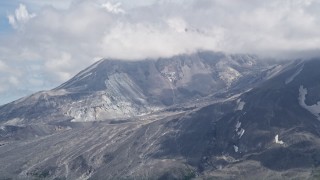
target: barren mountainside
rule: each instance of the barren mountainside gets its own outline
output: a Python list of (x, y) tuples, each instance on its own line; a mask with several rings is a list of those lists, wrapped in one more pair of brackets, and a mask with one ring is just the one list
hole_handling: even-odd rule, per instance
[[(84, 70), (68, 81), (55, 89), (48, 91), (40, 92), (14, 102), (5, 106), (0, 109), (0, 121), (6, 121), (17, 118), (20, 119), (23, 117), (29, 121), (41, 119), (44, 112), (48, 115), (53, 116), (62, 116), (65, 118), (70, 118), (74, 121), (90, 121), (130, 117), (141, 115), (159, 110), (169, 106), (199, 99), (223, 92), (227, 89), (231, 89), (252, 84), (258, 79), (261, 72), (270, 67), (257, 61), (257, 57), (248, 55), (227, 55), (222, 53), (204, 52), (195, 54), (175, 56), (175, 57), (164, 59), (138, 61), (134, 62), (104, 59), (96, 63)], [(245, 84), (239, 83), (243, 81), (250, 81)]]
[(126, 61), (103, 59), (82, 71), (65, 83), (54, 89), (37, 93), (0, 107), (0, 177), (6, 179), (165, 179), (315, 179), (320, 177), (320, 124), (319, 119), (320, 103), (320, 59), (288, 61), (263, 61), (256, 56), (239, 54), (234, 55), (212, 52), (200, 52), (189, 55), (181, 55), (170, 58), (165, 58), (136, 61)]

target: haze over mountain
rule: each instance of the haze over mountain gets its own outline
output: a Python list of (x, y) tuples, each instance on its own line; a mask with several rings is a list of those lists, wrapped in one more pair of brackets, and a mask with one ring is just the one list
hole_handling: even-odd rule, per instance
[(0, 173), (2, 178), (89, 179), (112, 179), (117, 178), (140, 179), (171, 179), (212, 178), (224, 179), (247, 178), (257, 179), (261, 178), (274, 179), (313, 179), (319, 176), (320, 149), (319, 145), (319, 110), (317, 102), (320, 100), (318, 88), (320, 60), (306, 60), (263, 62), (256, 56), (241, 54), (227, 54), (206, 51), (193, 54), (133, 62), (104, 59), (95, 63), (58, 87), (48, 91), (39, 92), (0, 107), (0, 161)]

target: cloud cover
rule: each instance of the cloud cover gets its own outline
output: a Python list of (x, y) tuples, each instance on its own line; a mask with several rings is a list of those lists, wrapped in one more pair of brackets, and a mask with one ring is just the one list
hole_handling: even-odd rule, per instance
[(28, 21), (36, 16), (35, 14), (30, 14), (27, 9), (25, 5), (21, 4), (20, 4), (18, 8), (15, 10), (15, 14), (13, 15), (8, 15), (8, 18), (9, 24), (13, 26), (13, 28), (19, 28), (18, 26), (21, 24), (27, 23)]
[(54, 1), (46, 0), (39, 4), (32, 0), (26, 0), (27, 4), (38, 7), (31, 7), (35, 12), (30, 11), (26, 5), (20, 4), (15, 11), (8, 14), (8, 21), (14, 28), (13, 32), (9, 35), (0, 39), (0, 80), (1, 84), (0, 93), (7, 93), (13, 90), (28, 92), (53, 87), (65, 81), (101, 57), (133, 60), (147, 58), (167, 57), (177, 54), (194, 52), (198, 50), (209, 50), (239, 53), (256, 53), (262, 55), (286, 56), (296, 52), (296, 56), (304, 52), (317, 52), (320, 44), (320, 31), (318, 31), (320, 24), (320, 5), (318, 0), (280, 0), (258, 1), (244, 0), (143, 0), (86, 0), (60, 1), (60, 6), (50, 6)]

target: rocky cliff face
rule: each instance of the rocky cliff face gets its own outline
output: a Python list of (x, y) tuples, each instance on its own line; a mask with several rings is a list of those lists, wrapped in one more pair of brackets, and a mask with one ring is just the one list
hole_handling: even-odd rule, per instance
[(102, 60), (81, 72), (69, 81), (50, 91), (37, 93), (4, 106), (0, 108), (1, 125), (0, 132), (0, 178), (89, 179), (188, 179), (196, 178), (231, 179), (294, 179), (315, 179), (319, 177), (320, 154), (319, 90), (320, 60), (294, 61), (269, 64), (260, 62), (257, 57), (244, 55), (226, 55), (221, 53), (203, 52), (198, 54), (178, 56), (172, 58), (134, 62)]

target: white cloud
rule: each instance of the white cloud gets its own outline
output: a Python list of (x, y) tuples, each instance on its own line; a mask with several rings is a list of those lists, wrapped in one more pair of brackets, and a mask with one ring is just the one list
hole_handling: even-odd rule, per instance
[(120, 7), (122, 5), (120, 4), (122, 3), (118, 2), (115, 4), (110, 3), (112, 2), (107, 2), (101, 5), (103, 8), (104, 8), (109, 12), (117, 14), (124, 13), (126, 12)]
[(18, 9), (16, 9), (15, 14), (16, 18), (18, 22), (24, 22), (24, 23), (28, 21), (30, 19), (36, 16), (34, 15), (36, 14), (29, 14), (29, 13), (25, 5), (21, 4), (20, 4)]
[(179, 18), (172, 18), (167, 20), (168, 25), (176, 31), (180, 33), (182, 33), (186, 31), (187, 31), (188, 26), (187, 26), (186, 22), (182, 19), (178, 17)]
[(71, 75), (70, 73), (73, 65), (72, 58), (71, 54), (64, 52), (62, 52), (60, 56), (56, 58), (53, 58), (47, 61), (46, 62), (44, 66), (45, 68), (46, 69), (52, 72), (56, 72), (54, 73), (56, 74), (58, 79), (56, 80), (59, 82), (67, 81), (70, 77), (71, 79)]
[(8, 15), (8, 20), (10, 25), (11, 24), (15, 29), (17, 27), (16, 24), (15, 16), (11, 15)]
[(7, 71), (8, 67), (5, 62), (4, 62), (0, 60), (0, 70), (1, 72), (6, 71)]
[[(92, 63), (99, 57), (134, 59), (140, 59), (148, 57), (154, 58), (162, 56), (170, 56), (182, 53), (190, 53), (200, 49), (232, 52), (253, 53), (264, 55), (274, 54), (287, 56), (291, 54), (304, 55), (308, 52), (317, 52), (320, 46), (320, 2), (313, 0), (273, 0), (267, 1), (259, 0), (255, 1), (247, 0), (240, 1), (230, 0), (163, 0), (159, 1), (153, 0), (76, 0), (58, 1), (48, 0), (39, 1), (31, 0), (26, 0), (26, 5), (32, 5), (31, 9), (36, 11), (31, 13), (25, 5), (21, 4), (16, 11), (8, 14), (8, 22), (17, 29), (12, 35), (0, 40), (0, 59), (11, 70), (9, 75), (0, 77), (0, 82), (9, 82), (8, 78), (12, 76), (17, 78), (21, 82), (20, 89), (34, 90), (56, 86)], [(46, 6), (55, 4), (56, 1), (60, 6)]]
[(149, 24), (136, 24), (126, 23), (124, 24), (119, 24), (114, 27), (103, 36), (103, 40), (100, 46), (104, 48), (101, 51), (103, 57), (110, 57), (124, 59), (142, 59), (147, 57), (149, 58), (166, 57), (182, 53), (191, 53), (201, 49), (212, 49), (219, 50), (219, 43), (224, 34), (218, 30), (220, 29), (214, 29), (210, 31), (210, 35), (203, 34), (196, 31), (185, 31), (185, 28), (168, 26), (161, 26)]
[(14, 86), (18, 86), (20, 82), (19, 81), (17, 78), (17, 77), (12, 76), (7, 79), (9, 79), (9, 83), (13, 85)]
[(20, 4), (18, 8), (15, 10), (15, 14), (13, 15), (8, 15), (8, 20), (11, 25), (15, 28), (18, 28), (19, 25), (26, 23), (31, 19), (35, 17), (37, 15), (35, 14), (30, 14), (27, 9), (25, 5), (24, 4)]

